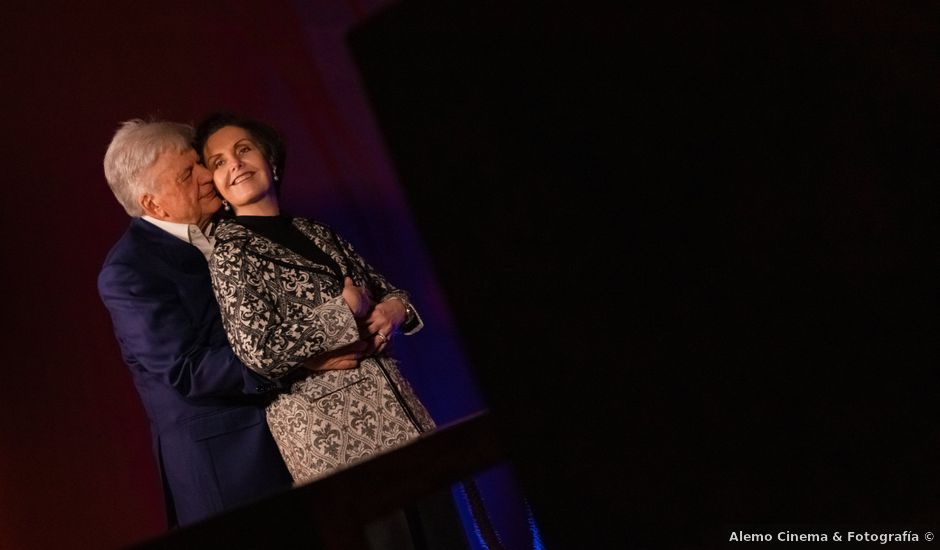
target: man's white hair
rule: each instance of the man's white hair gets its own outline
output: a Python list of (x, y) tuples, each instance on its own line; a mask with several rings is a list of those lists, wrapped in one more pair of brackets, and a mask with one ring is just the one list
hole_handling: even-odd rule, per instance
[(144, 214), (138, 200), (143, 194), (155, 192), (154, 180), (147, 173), (147, 169), (153, 166), (160, 154), (169, 150), (181, 152), (191, 148), (194, 132), (191, 126), (174, 122), (151, 120), (133, 119), (121, 123), (108, 148), (104, 158), (104, 170), (107, 181), (114, 195), (130, 216), (139, 217)]

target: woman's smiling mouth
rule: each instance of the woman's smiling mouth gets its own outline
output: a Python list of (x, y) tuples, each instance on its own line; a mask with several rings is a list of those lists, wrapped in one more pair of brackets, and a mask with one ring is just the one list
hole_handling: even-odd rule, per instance
[(230, 185), (233, 186), (237, 185), (252, 177), (254, 174), (254, 172), (246, 172), (239, 175), (232, 181)]

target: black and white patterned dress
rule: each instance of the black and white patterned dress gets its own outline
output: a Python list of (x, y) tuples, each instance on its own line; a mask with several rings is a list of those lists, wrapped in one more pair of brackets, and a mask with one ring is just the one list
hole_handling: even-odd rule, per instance
[[(356, 369), (315, 372), (299, 370), (306, 359), (344, 346), (360, 339), (357, 323), (342, 297), (343, 276), (350, 276), (358, 286), (367, 287), (377, 301), (395, 296), (407, 299), (407, 294), (391, 285), (356, 253), (351, 245), (326, 226), (303, 218), (279, 219), (300, 231), (319, 250), (303, 254), (234, 221), (222, 220), (216, 230), (216, 246), (210, 261), (210, 272), (228, 338), (235, 352), (246, 366), (272, 379), (306, 373), (266, 408), (270, 430), (296, 483), (311, 481), (341, 466), (401, 444), (434, 427), (434, 423), (391, 357), (383, 353), (362, 360)], [(414, 333), (423, 326), (419, 318), (406, 334)]]

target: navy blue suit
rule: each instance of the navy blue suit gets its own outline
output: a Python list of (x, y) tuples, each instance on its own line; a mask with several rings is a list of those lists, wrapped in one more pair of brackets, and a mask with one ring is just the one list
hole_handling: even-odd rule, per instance
[(163, 484), (170, 527), (190, 523), (232, 507), (290, 487), (291, 479), (267, 427), (264, 408), (274, 384), (251, 372), (238, 360), (229, 346), (212, 289), (207, 263), (200, 250), (144, 220), (134, 219), (106, 257), (98, 279), (99, 294), (110, 312), (118, 342), (150, 421), (156, 458)]

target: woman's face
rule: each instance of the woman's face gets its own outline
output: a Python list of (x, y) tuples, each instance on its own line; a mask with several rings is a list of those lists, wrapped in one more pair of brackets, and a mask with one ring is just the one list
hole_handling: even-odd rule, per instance
[(204, 147), (204, 155), (206, 166), (213, 175), (213, 179), (220, 195), (231, 204), (237, 214), (243, 207), (263, 201), (276, 201), (270, 166), (263, 153), (247, 130), (236, 126), (225, 126), (210, 135)]

